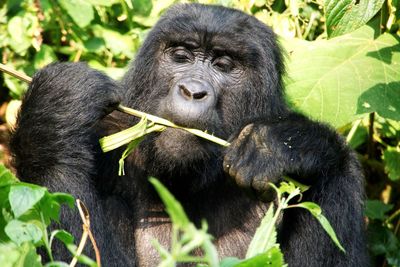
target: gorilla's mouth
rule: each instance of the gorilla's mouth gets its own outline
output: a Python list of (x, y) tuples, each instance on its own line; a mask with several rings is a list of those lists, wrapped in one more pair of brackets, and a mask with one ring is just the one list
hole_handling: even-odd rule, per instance
[(163, 155), (170, 158), (170, 160), (175, 160), (180, 162), (201, 160), (210, 157), (210, 151), (211, 146), (208, 141), (202, 139), (184, 130), (171, 128), (167, 128), (167, 129), (160, 133), (155, 142), (156, 151), (158, 155)]

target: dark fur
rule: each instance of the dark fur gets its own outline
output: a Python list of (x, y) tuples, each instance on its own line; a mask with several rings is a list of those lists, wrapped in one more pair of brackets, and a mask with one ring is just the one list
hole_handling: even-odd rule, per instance
[[(314, 201), (321, 206), (346, 250), (346, 255), (339, 251), (318, 223), (304, 210), (294, 209), (286, 210), (279, 226), (279, 241), (289, 266), (368, 266), (364, 240), (363, 207), (363, 177), (356, 159), (340, 137), (330, 128), (289, 110), (284, 103), (281, 77), (283, 72), (281, 53), (271, 30), (254, 18), (231, 9), (198, 5), (178, 5), (168, 10), (149, 34), (130, 69), (120, 84), (81, 63), (52, 64), (37, 73), (25, 97), (11, 145), (15, 158), (15, 166), (21, 179), (47, 186), (50, 190), (68, 192), (85, 202), (91, 213), (93, 230), (101, 251), (104, 266), (155, 266), (158, 259), (150, 241), (155, 238), (165, 245), (169, 244), (170, 226), (169, 221), (156, 194), (147, 181), (147, 176), (157, 176), (177, 196), (194, 222), (198, 224), (205, 217), (221, 256), (243, 257), (253, 234), (268, 206), (250, 195), (271, 198), (268, 182), (278, 182), (285, 173), (312, 187), (303, 196), (303, 201)], [(104, 117), (121, 99), (125, 105), (170, 119), (182, 125), (204, 129), (232, 142), (231, 146), (225, 149), (181, 131), (169, 129), (162, 133), (149, 136), (126, 162), (126, 176), (117, 177), (117, 164), (121, 151), (103, 154), (99, 151), (98, 138), (104, 134), (124, 129), (138, 120), (116, 112)], [(171, 91), (186, 76), (194, 77), (211, 86), (214, 103), (207, 106), (186, 102), (171, 95)], [(170, 61), (169, 50), (190, 39), (199, 45), (192, 53), (201, 67), (191, 68), (191, 63), (181, 65)], [(206, 62), (214, 56), (214, 46), (222, 47), (235, 63), (234, 71), (228, 73), (220, 72)], [(75, 212), (64, 211), (62, 221), (63, 226), (78, 236), (81, 223)], [(59, 248), (59, 257), (66, 259), (65, 251)], [(183, 106), (183, 112), (175, 106)], [(194, 110), (185, 109), (186, 104)]]

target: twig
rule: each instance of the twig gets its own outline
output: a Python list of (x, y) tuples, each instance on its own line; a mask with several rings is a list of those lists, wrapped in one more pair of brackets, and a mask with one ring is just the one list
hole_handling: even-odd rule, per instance
[(21, 72), (17, 71), (6, 65), (0, 63), (0, 70), (10, 75), (23, 81), (27, 83), (30, 83), (32, 80), (32, 78)]
[(101, 267), (101, 260), (100, 253), (93, 235), (90, 229), (90, 218), (88, 210), (84, 204), (78, 199), (77, 198), (76, 203), (83, 223), (82, 227), (83, 229), (83, 233), (77, 250), (76, 254), (70, 264), (69, 267), (73, 267), (77, 264), (78, 258), (81, 255), (86, 243), (88, 236), (90, 239), (96, 256), (96, 260), (98, 267)]
[(182, 127), (175, 124), (168, 120), (152, 115), (143, 112), (130, 108), (119, 105), (117, 109), (122, 112), (142, 118), (146, 118), (150, 121), (154, 122), (155, 124), (159, 124), (170, 127), (184, 130), (189, 132), (195, 135), (203, 138), (218, 144), (222, 146), (226, 147), (230, 145), (230, 143), (224, 140), (200, 130), (191, 128)]

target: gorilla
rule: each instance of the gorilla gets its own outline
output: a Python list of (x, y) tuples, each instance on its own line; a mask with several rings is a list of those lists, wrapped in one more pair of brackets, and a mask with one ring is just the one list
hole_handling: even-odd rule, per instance
[[(363, 176), (355, 156), (338, 134), (328, 126), (311, 120), (289, 108), (285, 102), (282, 81), (284, 70), (282, 53), (272, 30), (253, 17), (229, 8), (196, 4), (173, 5), (161, 18), (150, 32), (131, 66), (121, 81), (116, 81), (82, 63), (54, 63), (37, 72), (24, 98), (11, 144), (15, 168), (20, 179), (46, 186), (49, 190), (67, 192), (82, 200), (90, 210), (93, 231), (99, 246), (104, 266), (156, 266), (160, 259), (150, 240), (156, 239), (167, 248), (170, 241), (171, 223), (158, 196), (148, 180), (149, 176), (158, 177), (183, 205), (191, 220), (197, 224), (206, 219), (220, 257), (234, 256), (243, 258), (254, 233), (274, 197), (269, 183), (278, 183), (285, 174), (311, 187), (303, 196), (303, 201), (313, 201), (320, 205), (347, 252), (340, 252), (316, 220), (306, 210), (292, 209), (285, 211), (278, 224), (278, 239), (286, 261), (291, 266), (369, 266), (364, 237), (363, 206)], [(115, 110), (118, 103), (168, 119), (179, 125), (203, 130), (230, 141), (231, 145), (225, 148), (181, 130), (169, 128), (163, 132), (149, 134), (125, 163), (125, 176), (118, 176), (118, 161), (122, 150), (105, 153), (100, 152), (98, 139), (102, 136), (119, 131), (137, 123), (137, 119)], [(81, 222), (76, 212), (66, 210), (62, 214), (61, 223), (63, 228), (80, 236)], [(60, 246), (57, 250), (59, 259), (67, 259), (71, 256)]]

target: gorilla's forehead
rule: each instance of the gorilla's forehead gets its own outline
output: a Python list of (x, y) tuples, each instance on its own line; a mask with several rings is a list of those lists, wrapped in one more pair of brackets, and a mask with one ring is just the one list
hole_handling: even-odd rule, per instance
[[(157, 25), (155, 26), (154, 31), (161, 35), (161, 40), (166, 41), (169, 43), (185, 44), (202, 47), (206, 49), (219, 49), (243, 56), (244, 51), (249, 54), (254, 55), (260, 53), (261, 48), (259, 45), (260, 36), (256, 36), (260, 28), (269, 32), (267, 28), (254, 18), (240, 11), (219, 6), (215, 6), (194, 4), (175, 5), (167, 11)], [(265, 39), (265, 36), (260, 37)]]

